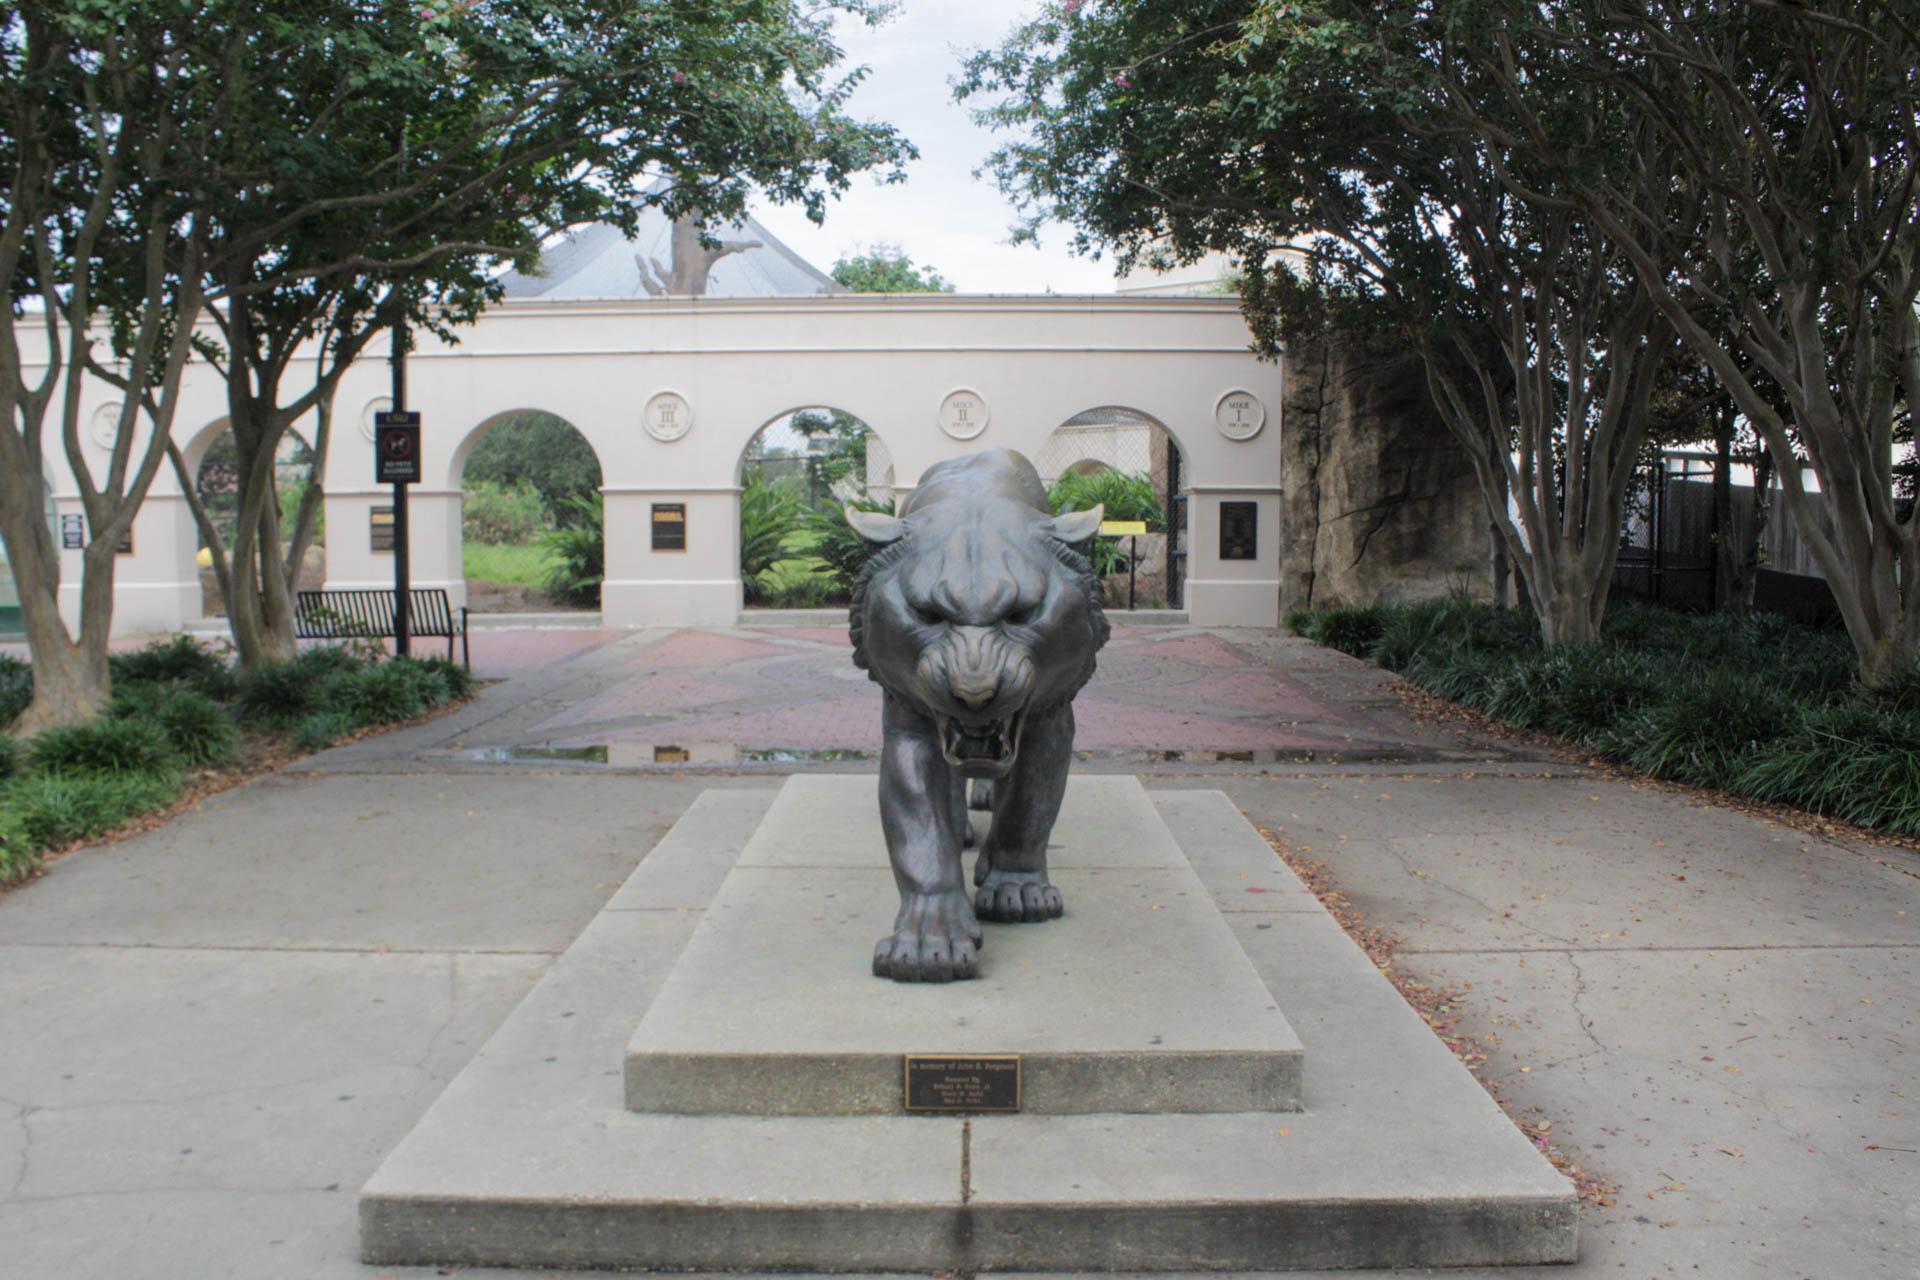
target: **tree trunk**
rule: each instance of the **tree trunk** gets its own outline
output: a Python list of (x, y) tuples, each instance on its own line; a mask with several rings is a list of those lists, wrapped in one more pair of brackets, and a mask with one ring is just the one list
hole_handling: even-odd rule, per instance
[(1511, 602), (1512, 563), (1497, 526), (1489, 525), (1490, 549), (1490, 568), (1492, 601), (1496, 607), (1506, 608)]
[(26, 459), (16, 466), (0, 465), (0, 534), (15, 581), (33, 665), (34, 693), (30, 705), (11, 726), (1, 726), (16, 736), (28, 736), (54, 726), (92, 720), (104, 710), (112, 692), (106, 658), (106, 642), (110, 629), (115, 565), (113, 548), (96, 535), (96, 545), (87, 549), (82, 587), (82, 630), (77, 642), (59, 612), (59, 550), (44, 516), (44, 496), (37, 458), (13, 446), (18, 438), (7, 441), (7, 457)]
[[(92, 648), (84, 642), (76, 643), (60, 615), (58, 601), (58, 551), (44, 523), (36, 476), (15, 477), (0, 487), (0, 533), (17, 586), (24, 625), (33, 657), (34, 696), (29, 706), (11, 726), (0, 726), (17, 736), (28, 736), (50, 727), (93, 719), (104, 709), (112, 691), (104, 644)], [(107, 596), (111, 600), (111, 563), (107, 567)]]
[(1744, 608), (1738, 604), (1735, 591), (1738, 581), (1738, 551), (1733, 520), (1731, 475), (1733, 434), (1736, 412), (1731, 400), (1721, 403), (1716, 416), (1712, 492), (1713, 597), (1711, 603), (1715, 610), (1729, 609), (1744, 612)]
[(1751, 613), (1755, 606), (1757, 579), (1764, 555), (1763, 541), (1772, 510), (1771, 489), (1774, 464), (1770, 453), (1762, 448), (1754, 461), (1754, 484), (1751, 501), (1750, 535), (1731, 546), (1731, 582), (1727, 594), (1727, 607), (1742, 614)]

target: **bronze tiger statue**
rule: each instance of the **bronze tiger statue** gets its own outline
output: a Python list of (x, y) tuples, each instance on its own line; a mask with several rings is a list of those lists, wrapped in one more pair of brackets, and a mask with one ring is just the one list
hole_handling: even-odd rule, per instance
[[(895, 516), (847, 509), (850, 526), (877, 548), (858, 578), (849, 617), (855, 663), (884, 689), (883, 744), (879, 791), (882, 825), (902, 903), (892, 931), (875, 946), (873, 973), (900, 981), (941, 982), (976, 977), (983, 935), (978, 921), (1039, 922), (1061, 916), (1064, 901), (1047, 876), (1046, 847), (1064, 795), (1074, 736), (1073, 698), (1095, 671), (1095, 654), (1109, 636), (1100, 583), (1079, 547), (1098, 531), (1103, 508), (1054, 516), (1033, 464), (1015, 451), (987, 450), (932, 465)], [(966, 780), (985, 780), (992, 823), (977, 855), (973, 895), (964, 887), (962, 848), (969, 840)]]

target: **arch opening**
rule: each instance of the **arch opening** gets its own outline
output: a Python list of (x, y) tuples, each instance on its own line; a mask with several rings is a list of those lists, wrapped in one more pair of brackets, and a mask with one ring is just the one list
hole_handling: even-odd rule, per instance
[(1096, 572), (1102, 577), (1108, 608), (1182, 608), (1186, 558), (1187, 489), (1185, 460), (1179, 441), (1167, 427), (1152, 416), (1124, 406), (1100, 406), (1072, 416), (1055, 429), (1033, 459), (1057, 512), (1086, 509), (1103, 502), (1108, 520), (1140, 522), (1147, 527), (1143, 534), (1099, 537), (1092, 548)]
[(867, 555), (866, 545), (847, 527), (841, 511), (848, 505), (893, 511), (895, 479), (892, 455), (880, 436), (854, 414), (828, 406), (804, 406), (779, 415), (756, 431), (743, 450), (738, 472), (740, 486), (740, 573), (749, 607), (796, 608), (845, 604), (850, 598), (853, 582)]
[(598, 608), (604, 568), (603, 473), (599, 456), (583, 433), (563, 417), (534, 408), (497, 413), (474, 428), (455, 452), (452, 475), (460, 491), (458, 543), (469, 608), (486, 613)]
[[(237, 445), (224, 417), (201, 431), (182, 452), (194, 478), (194, 493), (224, 551), (232, 550), (239, 509), (239, 470)], [(304, 433), (297, 429), (287, 431), (275, 453), (273, 481), (282, 555), (290, 551), (297, 516), (320, 461)], [(203, 618), (225, 617), (226, 610), (213, 565), (207, 529), (195, 521), (196, 566)], [(326, 575), (324, 506), (315, 511), (312, 533), (292, 585), (295, 590), (320, 590)]]

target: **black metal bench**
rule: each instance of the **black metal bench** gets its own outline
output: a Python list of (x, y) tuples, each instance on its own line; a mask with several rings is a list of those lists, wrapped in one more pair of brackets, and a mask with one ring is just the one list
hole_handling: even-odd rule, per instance
[[(295, 614), (296, 638), (330, 640), (395, 637), (395, 593), (392, 589), (304, 591), (297, 592)], [(448, 661), (453, 657), (455, 638), (460, 640), (463, 664), (470, 668), (468, 641), (468, 609), (461, 607), (457, 625), (446, 590), (420, 588), (409, 591), (409, 637), (445, 637), (448, 641)]]

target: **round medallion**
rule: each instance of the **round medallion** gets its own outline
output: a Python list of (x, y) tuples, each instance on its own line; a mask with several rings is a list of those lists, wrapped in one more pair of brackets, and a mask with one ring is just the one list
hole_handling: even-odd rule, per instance
[(390, 409), (392, 404), (391, 399), (387, 397), (377, 397), (367, 402), (360, 417), (359, 429), (364, 438), (370, 443), (376, 439), (376, 421), (377, 415)]
[(989, 419), (988, 409), (980, 394), (970, 389), (963, 388), (952, 391), (942, 400), (938, 412), (938, 424), (946, 434), (957, 440), (970, 440), (978, 436), (986, 429)]
[(122, 402), (111, 402), (96, 409), (89, 424), (88, 434), (93, 443), (101, 449), (111, 451), (118, 437), (121, 415), (123, 406)]
[(1217, 427), (1222, 434), (1231, 440), (1240, 441), (1250, 440), (1260, 432), (1264, 425), (1266, 410), (1260, 399), (1249, 391), (1237, 389), (1223, 394), (1216, 403), (1214, 414)]
[(688, 433), (694, 421), (690, 405), (686, 398), (677, 392), (663, 391), (648, 399), (643, 412), (643, 426), (650, 436), (663, 442), (676, 441)]

